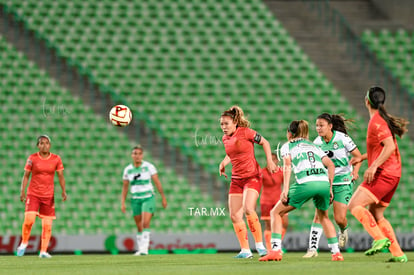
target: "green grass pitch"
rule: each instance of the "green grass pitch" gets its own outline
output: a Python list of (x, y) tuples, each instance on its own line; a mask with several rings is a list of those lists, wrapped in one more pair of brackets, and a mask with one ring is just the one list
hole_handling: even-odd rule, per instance
[(406, 274), (414, 274), (414, 252), (407, 253), (409, 263), (387, 263), (386, 260), (390, 257), (390, 253), (382, 253), (368, 257), (361, 253), (344, 253), (345, 262), (331, 262), (329, 252), (320, 253), (318, 258), (305, 259), (301, 258), (304, 253), (287, 252), (281, 262), (259, 262), (256, 252), (253, 259), (233, 259), (234, 253), (202, 254), (175, 254), (140, 256), (138, 257), (127, 254), (113, 255), (102, 254), (66, 255), (54, 254), (52, 259), (40, 259), (35, 255), (27, 255), (23, 257), (9, 256), (0, 256), (0, 274), (40, 274), (44, 275), (51, 274), (85, 274), (92, 275), (97, 274), (101, 275), (108, 274), (164, 274), (224, 274), (228, 275), (235, 274), (247, 274), (251, 275), (268, 274), (284, 274), (288, 275), (299, 274), (335, 275), (340, 274), (364, 275), (375, 274), (399, 275)]

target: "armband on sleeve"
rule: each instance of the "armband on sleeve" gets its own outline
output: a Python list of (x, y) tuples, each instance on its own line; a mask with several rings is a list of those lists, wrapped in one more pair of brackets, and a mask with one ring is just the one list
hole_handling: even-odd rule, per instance
[(259, 144), (262, 138), (263, 137), (259, 134), (257, 132), (254, 138), (254, 142), (258, 144)]

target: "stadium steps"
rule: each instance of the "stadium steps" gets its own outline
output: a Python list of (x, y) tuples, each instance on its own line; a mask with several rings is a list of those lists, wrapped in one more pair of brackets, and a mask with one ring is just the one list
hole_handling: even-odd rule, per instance
[(375, 1), (365, 0), (350, 0), (346, 1), (336, 0), (332, 0), (334, 1), (329, 1), (331, 6), (336, 9), (347, 18), (351, 28), (354, 32), (360, 36), (367, 29), (378, 31), (384, 28), (388, 29), (393, 30), (403, 29), (407, 27), (405, 23), (398, 18), (394, 18), (388, 15), (382, 10), (381, 3), (375, 3)]

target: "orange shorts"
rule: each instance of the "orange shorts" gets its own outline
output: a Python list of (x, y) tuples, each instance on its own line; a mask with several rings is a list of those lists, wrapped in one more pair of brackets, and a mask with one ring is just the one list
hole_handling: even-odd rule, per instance
[(25, 212), (34, 212), (41, 218), (49, 218), (56, 219), (55, 212), (55, 208), (54, 197), (52, 197), (44, 198), (31, 195), (27, 195), (25, 208)]
[(277, 203), (271, 204), (264, 203), (260, 205), (261, 209), (261, 220), (270, 220), (270, 212), (276, 204)]
[(262, 185), (262, 177), (258, 175), (259, 176), (255, 176), (243, 179), (232, 179), (230, 185), (229, 194), (243, 194), (244, 190), (247, 189), (252, 189), (256, 190), (259, 195)]
[(400, 179), (399, 177), (391, 176), (382, 174), (381, 171), (377, 171), (374, 177), (374, 180), (369, 184), (365, 181), (360, 185), (369, 191), (374, 197), (376, 203), (380, 203), (386, 206), (389, 204), (398, 186)]

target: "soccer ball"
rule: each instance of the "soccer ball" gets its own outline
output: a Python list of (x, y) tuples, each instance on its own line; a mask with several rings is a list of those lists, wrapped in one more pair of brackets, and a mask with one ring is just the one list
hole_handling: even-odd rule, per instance
[(117, 105), (113, 107), (112, 107), (109, 114), (109, 118), (112, 124), (119, 127), (124, 127), (130, 124), (130, 123), (132, 119), (132, 113), (130, 109), (127, 106), (123, 105)]

